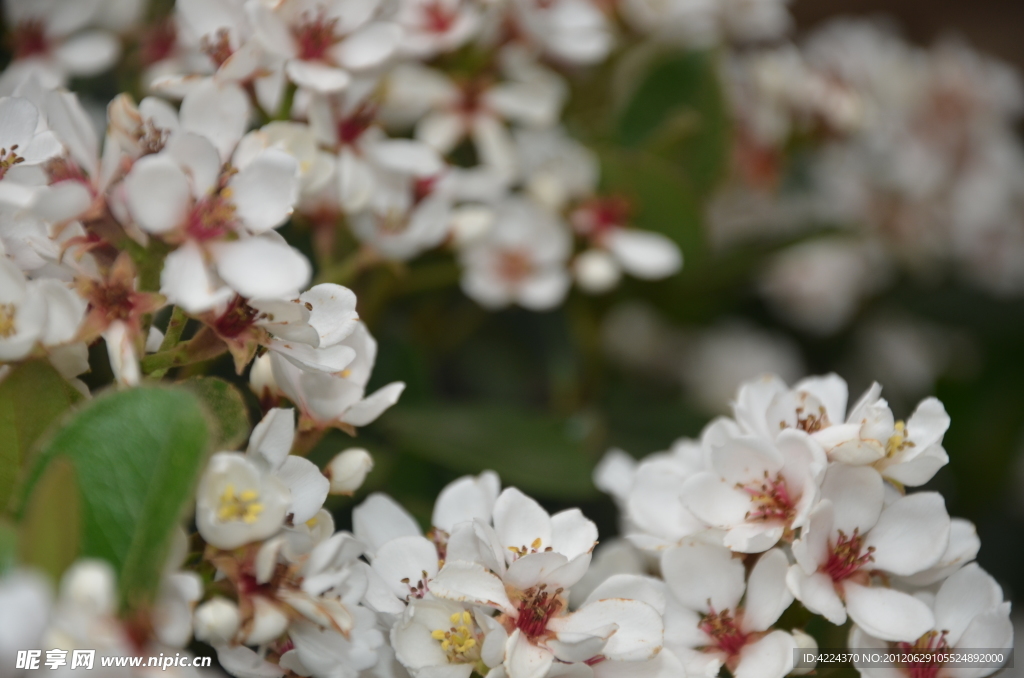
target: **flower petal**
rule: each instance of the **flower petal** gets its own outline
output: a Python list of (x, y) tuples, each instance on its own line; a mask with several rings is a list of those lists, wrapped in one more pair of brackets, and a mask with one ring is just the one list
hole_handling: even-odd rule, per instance
[(218, 273), (223, 280), (242, 296), (252, 298), (275, 298), (286, 299), (298, 296), (298, 291), (307, 284), (311, 275), (311, 264), (298, 250), (286, 244), (283, 240), (260, 237), (252, 237), (235, 241), (214, 243), (209, 247), (213, 253)]
[(229, 185), (233, 193), (232, 198), (238, 216), (251, 233), (257, 234), (275, 228), (285, 222), (291, 214), (298, 196), (298, 165), (292, 156), (278, 149), (271, 148), (263, 151), (249, 164), (230, 180)]
[(694, 541), (666, 551), (662, 555), (662, 572), (666, 582), (679, 602), (691, 609), (707, 613), (709, 603), (719, 612), (725, 609), (735, 610), (745, 588), (743, 563), (726, 548)]
[(926, 632), (934, 627), (935, 622), (933, 614), (927, 604), (909, 594), (893, 589), (874, 586), (867, 587), (847, 581), (843, 585), (847, 610), (851, 619), (867, 633), (879, 639), (893, 641), (913, 642)]
[(164, 233), (175, 228), (183, 223), (191, 206), (191, 190), (187, 177), (177, 163), (169, 157), (162, 154), (143, 157), (135, 163), (125, 180), (127, 204), (132, 216), (141, 228), (151, 233)]
[(933, 566), (938, 562), (948, 546), (951, 523), (942, 496), (933, 492), (922, 492), (898, 498), (882, 512), (877, 523), (867, 535), (864, 543), (865, 548), (875, 548), (873, 567), (899, 575), (910, 575)]

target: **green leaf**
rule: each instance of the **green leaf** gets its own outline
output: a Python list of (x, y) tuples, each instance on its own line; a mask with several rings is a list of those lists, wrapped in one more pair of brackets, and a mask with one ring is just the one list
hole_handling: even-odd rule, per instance
[(11, 371), (0, 383), (0, 511), (8, 506), (22, 467), (32, 446), (41, 436), (51, 423), (82, 397), (52, 366), (47, 360), (28, 361), (12, 367)]
[(62, 574), (78, 555), (80, 544), (81, 514), (74, 468), (67, 459), (56, 459), (43, 473), (29, 502), (20, 525), (19, 549), (21, 562), (39, 569), (50, 575), (56, 583)]
[(689, 178), (696, 195), (707, 196), (724, 172), (729, 152), (731, 126), (719, 79), (715, 53), (706, 52), (689, 52), (667, 56), (655, 63), (620, 116), (618, 128), (619, 138), (625, 146), (635, 148), (644, 146), (679, 164)]
[[(158, 586), (171, 535), (191, 502), (192, 493), (206, 458), (209, 424), (197, 397), (184, 389), (145, 387), (105, 394), (86, 404), (41, 450), (20, 500), (19, 515), (28, 515), (27, 508), (45, 488), (46, 470), (55, 463), (70, 462), (77, 484), (81, 517), (81, 555), (108, 560), (119, 574), (122, 603), (133, 604), (149, 601)], [(35, 530), (23, 535), (33, 540), (41, 537)]]
[(179, 384), (198, 397), (209, 414), (212, 425), (210, 439), (212, 449), (229, 451), (238, 449), (248, 438), (251, 428), (247, 406), (241, 393), (235, 386), (222, 379), (214, 377), (193, 377)]
[(593, 496), (596, 492), (591, 481), (592, 461), (586, 451), (584, 437), (575, 422), (505, 407), (481, 405), (394, 407), (377, 424), (396, 448), (403, 452), (426, 459), (460, 473), (478, 473), (489, 468), (499, 473), (504, 484), (516, 486), (526, 492), (551, 498), (576, 499)]

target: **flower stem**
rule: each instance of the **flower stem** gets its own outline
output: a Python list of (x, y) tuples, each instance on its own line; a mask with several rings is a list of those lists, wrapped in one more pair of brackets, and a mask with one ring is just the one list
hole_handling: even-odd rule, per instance
[(147, 356), (140, 362), (143, 373), (157, 377), (162, 376), (169, 369), (208, 360), (227, 352), (227, 347), (209, 327), (203, 327), (192, 339), (178, 344), (172, 348)]

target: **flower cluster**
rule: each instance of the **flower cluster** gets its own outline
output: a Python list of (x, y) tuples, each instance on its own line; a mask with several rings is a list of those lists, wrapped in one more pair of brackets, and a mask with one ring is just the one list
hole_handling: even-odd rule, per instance
[(733, 144), (733, 177), (715, 198), (709, 216), (713, 238), (721, 245), (768, 234), (783, 238), (823, 223), (845, 230), (786, 249), (769, 267), (762, 280), (762, 293), (788, 321), (801, 328), (823, 334), (837, 331), (851, 319), (862, 298), (880, 290), (897, 270), (930, 281), (951, 267), (958, 275), (995, 293), (1014, 294), (1021, 290), (1022, 225), (1020, 214), (1024, 191), (1018, 179), (1024, 166), (1024, 151), (1015, 128), (1024, 109), (1024, 87), (1011, 67), (975, 51), (961, 41), (946, 39), (927, 49), (909, 44), (886, 24), (860, 20), (838, 20), (809, 33), (803, 40), (730, 56), (722, 68), (737, 131)]
[[(188, 549), (182, 532), (169, 558), (157, 600), (144, 622), (114, 614), (112, 574), (104, 562), (81, 561), (68, 571), (57, 603), (32, 572), (17, 571), (0, 581), (0, 598), (13, 613), (19, 600), (54, 613), (30, 618), (20, 628), (20, 640), (70, 647), (85, 644), (107, 654), (151, 655), (186, 645), (192, 637), (214, 646), (221, 665), (238, 678), (395, 676), (511, 678), (718, 675), (724, 666), (735, 677), (780, 678), (794, 671), (794, 649), (816, 647), (816, 640), (782, 616), (794, 602), (837, 625), (852, 621), (850, 647), (935, 650), (1012, 647), (1009, 605), (995, 581), (972, 561), (981, 546), (971, 523), (949, 517), (938, 493), (905, 490), (925, 483), (947, 460), (940, 441), (950, 421), (936, 399), (924, 400), (907, 422), (895, 421), (876, 385), (847, 412), (846, 384), (834, 375), (802, 381), (791, 388), (772, 376), (745, 384), (738, 393), (733, 416), (710, 423), (699, 441), (681, 440), (671, 449), (638, 462), (616, 450), (596, 470), (595, 481), (620, 503), (626, 538), (597, 550), (598, 530), (577, 508), (551, 514), (515, 487), (504, 488), (493, 471), (457, 479), (439, 493), (427, 531), (401, 505), (385, 494), (373, 493), (352, 510), (352, 531), (338, 531), (323, 504), (329, 493), (353, 493), (372, 467), (372, 458), (361, 448), (341, 452), (324, 471), (291, 451), (296, 433), (294, 410), (272, 409), (252, 432), (245, 452), (220, 451), (209, 460), (194, 506), (206, 579), (180, 568)], [(941, 664), (894, 666), (908, 676), (937, 675)]]
[[(896, 421), (877, 383), (849, 408), (847, 384), (835, 375), (805, 379), (792, 387), (770, 375), (741, 385), (733, 404), (733, 416), (714, 419), (697, 440), (680, 439), (671, 450), (637, 462), (621, 451), (610, 452), (595, 473), (595, 482), (618, 501), (627, 542), (657, 564), (671, 595), (665, 618), (667, 646), (693, 675), (715, 675), (723, 664), (735, 675), (780, 678), (793, 670), (793, 649), (814, 642), (799, 629), (780, 629), (775, 625), (794, 599), (806, 609), (839, 626), (852, 619), (850, 647), (1011, 647), (1013, 631), (1000, 587), (973, 562), (980, 546), (973, 524), (947, 515), (943, 498), (936, 492), (906, 490), (927, 483), (948, 460), (941, 441), (950, 421), (941, 403), (932, 397), (922, 401), (907, 421)], [(910, 665), (899, 668), (911, 676), (934, 674)], [(636, 567), (621, 557), (613, 570)]]

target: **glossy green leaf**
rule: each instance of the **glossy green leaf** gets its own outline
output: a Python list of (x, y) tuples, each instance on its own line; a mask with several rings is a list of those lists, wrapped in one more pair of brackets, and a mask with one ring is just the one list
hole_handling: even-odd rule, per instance
[(378, 424), (397, 450), (429, 460), (459, 473), (477, 473), (489, 469), (499, 472), (504, 485), (514, 485), (526, 492), (540, 496), (564, 499), (576, 499), (592, 496), (596, 491), (591, 481), (592, 460), (586, 452), (583, 432), (574, 422), (506, 407), (461, 405), (449, 406), (395, 407)]
[(0, 382), (0, 511), (6, 508), (14, 491), (21, 469), (33, 445), (53, 422), (73, 404), (83, 398), (47, 361), (35, 360), (12, 366), (10, 373)]
[(105, 394), (86, 404), (41, 450), (20, 503), (19, 515), (25, 515), (25, 503), (31, 504), (45, 487), (38, 482), (55, 462), (70, 462), (77, 484), (81, 514), (81, 555), (109, 560), (118, 572), (123, 603), (145, 602), (156, 590), (167, 553), (168, 539), (191, 503), (192, 493), (206, 458), (209, 426), (198, 397), (183, 389), (147, 387)]
[(233, 385), (222, 379), (214, 377), (194, 377), (181, 383), (183, 387), (195, 394), (200, 400), (210, 416), (211, 428), (210, 441), (212, 449), (228, 451), (239, 449), (248, 438), (251, 428), (248, 411), (241, 392)]

